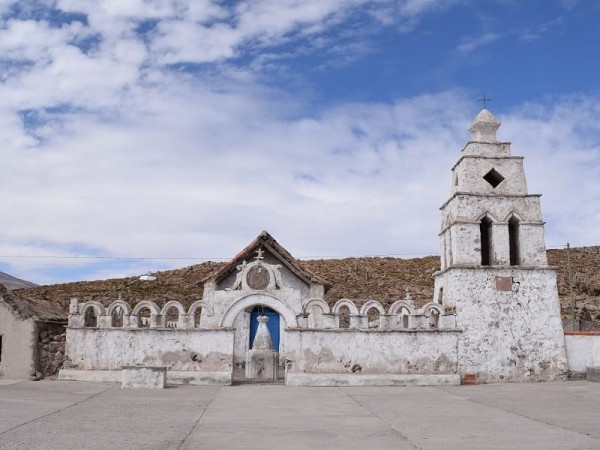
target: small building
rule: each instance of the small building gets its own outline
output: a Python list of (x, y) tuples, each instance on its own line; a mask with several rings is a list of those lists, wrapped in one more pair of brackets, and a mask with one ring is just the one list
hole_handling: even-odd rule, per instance
[(43, 300), (32, 300), (27, 297), (26, 292), (10, 291), (4, 286), (0, 284), (0, 378), (15, 379), (27, 378), (32, 376), (38, 378), (55, 374), (62, 364), (64, 358), (65, 330), (67, 322), (67, 315), (60, 306)]

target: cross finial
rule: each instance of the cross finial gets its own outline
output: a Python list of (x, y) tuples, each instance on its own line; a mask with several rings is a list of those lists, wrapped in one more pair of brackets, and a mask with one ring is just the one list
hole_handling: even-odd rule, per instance
[(260, 260), (264, 259), (263, 254), (264, 253), (262, 249), (263, 248), (259, 248), (256, 253), (258, 255), (255, 257), (256, 261), (260, 261)]
[(479, 102), (480, 100), (483, 104), (483, 108), (486, 109), (486, 103), (492, 100), (491, 98), (486, 97), (485, 92), (483, 93), (483, 98), (478, 99)]

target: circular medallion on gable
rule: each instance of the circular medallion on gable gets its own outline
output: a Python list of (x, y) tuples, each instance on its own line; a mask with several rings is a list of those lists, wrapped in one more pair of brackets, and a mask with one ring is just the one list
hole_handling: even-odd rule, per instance
[(269, 273), (266, 268), (259, 266), (252, 267), (247, 273), (246, 279), (248, 286), (252, 289), (258, 290), (262, 290), (266, 289), (269, 285), (270, 277)]

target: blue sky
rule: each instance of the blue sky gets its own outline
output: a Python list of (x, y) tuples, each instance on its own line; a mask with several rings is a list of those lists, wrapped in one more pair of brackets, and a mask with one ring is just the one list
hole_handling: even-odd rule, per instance
[(492, 100), (488, 107), (503, 123), (498, 137), (513, 142), (513, 154), (524, 155), (530, 193), (541, 193), (548, 246), (599, 244), (600, 115), (599, 36), (600, 3), (594, 1), (440, 0), (255, 0), (242, 2), (185, 0), (5, 0), (0, 3), (0, 138), (3, 157), (0, 197), (6, 211), (0, 224), (0, 270), (41, 284), (131, 275), (231, 257), (265, 228), (298, 258), (380, 255), (419, 256), (438, 253), (439, 207), (450, 193), (450, 169), (469, 137), (467, 128), (481, 107), (477, 100), (485, 92)]

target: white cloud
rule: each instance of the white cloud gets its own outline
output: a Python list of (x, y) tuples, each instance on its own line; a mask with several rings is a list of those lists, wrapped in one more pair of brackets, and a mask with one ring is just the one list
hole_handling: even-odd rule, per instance
[[(42, 20), (5, 19), (0, 30), (0, 59), (18, 59), (29, 63), (13, 68), (0, 83), (0, 141), (3, 151), (3, 175), (0, 179), (0, 200), (8, 212), (0, 223), (0, 254), (69, 256), (82, 253), (118, 256), (230, 257), (265, 228), (298, 256), (433, 253), (438, 249), (439, 206), (450, 192), (450, 168), (457, 159), (474, 112), (459, 93), (445, 92), (379, 103), (348, 103), (307, 111), (304, 100), (262, 82), (251, 61), (244, 67), (227, 66), (227, 60), (236, 55), (252, 56), (261, 47), (277, 59), (277, 45), (332, 30), (361, 6), (361, 1), (255, 1), (232, 7), (220, 2), (60, 0), (57, 5), (67, 11), (86, 14), (87, 24), (76, 20), (58, 25)], [(600, 214), (595, 202), (598, 195), (598, 111), (593, 102), (580, 99), (558, 99), (553, 104), (525, 107), (505, 116), (501, 132), (515, 141), (515, 154), (525, 154), (531, 188), (544, 192), (543, 204), (550, 217), (548, 242), (561, 241), (576, 233), (581, 243), (599, 241), (593, 222)], [(75, 259), (6, 259), (18, 276), (40, 282), (52, 280), (51, 268), (89, 268), (76, 275), (87, 278), (182, 265), (179, 261), (145, 261), (112, 268)], [(368, 11), (393, 11), (397, 21), (408, 20), (442, 4), (434, 1), (390, 2), (369, 2)], [(197, 74), (163, 68), (162, 63), (203, 62)], [(145, 37), (135, 31), (145, 20), (155, 20)], [(94, 37), (88, 49), (81, 42)]]
[(600, 205), (597, 200), (600, 196), (600, 187), (597, 181), (600, 177), (600, 110), (597, 97), (574, 96), (558, 99), (554, 103), (523, 106), (504, 119), (504, 131), (507, 137), (512, 137), (514, 149), (527, 157), (525, 161), (529, 191), (543, 193), (542, 206), (547, 221), (546, 232), (548, 245), (565, 245), (568, 241), (573, 245), (592, 245), (600, 242), (600, 229), (595, 225), (600, 217)]
[(463, 38), (457, 46), (457, 50), (463, 54), (467, 55), (484, 46), (489, 45), (497, 41), (505, 36), (499, 33), (488, 32), (481, 35), (468, 37)]

